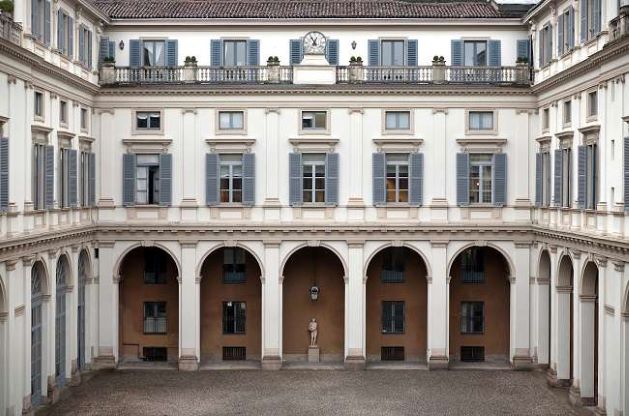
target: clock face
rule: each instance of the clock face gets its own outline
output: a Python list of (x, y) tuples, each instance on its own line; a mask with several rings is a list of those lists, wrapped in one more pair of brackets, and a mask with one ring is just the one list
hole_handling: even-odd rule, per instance
[(303, 42), (304, 54), (310, 54), (321, 55), (325, 54), (326, 46), (327, 41), (325, 36), (320, 32), (313, 31), (315, 32), (310, 32), (305, 35)]

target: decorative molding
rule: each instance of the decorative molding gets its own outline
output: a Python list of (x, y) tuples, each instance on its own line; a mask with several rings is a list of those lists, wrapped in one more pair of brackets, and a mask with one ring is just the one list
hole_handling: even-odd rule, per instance
[(233, 136), (235, 137), (213, 137), (205, 140), (210, 147), (210, 151), (214, 153), (233, 152), (246, 153), (250, 153), (252, 146), (256, 144), (256, 139), (247, 137)]
[(144, 152), (155, 153), (167, 153), (168, 147), (172, 144), (172, 140), (163, 136), (156, 136), (145, 135), (123, 139), (122, 142), (126, 147), (128, 153), (140, 153)]
[(14, 310), (15, 317), (24, 315), (25, 309), (25, 305), (18, 305)]
[(405, 137), (384, 137), (373, 139), (374, 144), (376, 144), (378, 152), (391, 152), (414, 153), (418, 152), (420, 147), (423, 143), (423, 139), (419, 138)]
[(484, 152), (495, 153), (502, 153), (502, 148), (507, 142), (508, 139), (490, 136), (485, 137), (468, 137), (456, 139), (457, 143), (461, 146), (463, 152), (472, 153)]
[(293, 147), (295, 152), (334, 152), (336, 146), (340, 141), (339, 139), (326, 136), (310, 136), (308, 137), (302, 137), (290, 138), (289, 142)]
[(605, 313), (611, 316), (614, 316), (615, 314), (615, 308), (612, 306), (606, 304), (604, 307)]

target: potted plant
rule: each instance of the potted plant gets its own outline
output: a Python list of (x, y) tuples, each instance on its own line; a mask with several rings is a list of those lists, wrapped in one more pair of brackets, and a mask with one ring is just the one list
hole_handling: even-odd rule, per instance
[(445, 82), (446, 76), (446, 64), (444, 56), (439, 56), (435, 55), (432, 60), (433, 82)]
[(12, 0), (0, 0), (0, 14), (7, 14), (11, 17), (14, 10), (14, 5)]
[(349, 63), (349, 78), (350, 82), (356, 82), (363, 81), (364, 77), (364, 73), (363, 62), (362, 57), (358, 56), (351, 56)]
[(100, 79), (101, 83), (113, 83), (115, 80), (115, 57), (111, 56), (106, 56), (103, 60), (100, 70)]
[(267, 60), (268, 81), (272, 83), (280, 83), (280, 60), (278, 56), (269, 56)]
[(197, 73), (197, 58), (194, 56), (186, 56), (184, 61), (183, 76), (183, 80), (187, 82), (192, 82), (196, 81)]

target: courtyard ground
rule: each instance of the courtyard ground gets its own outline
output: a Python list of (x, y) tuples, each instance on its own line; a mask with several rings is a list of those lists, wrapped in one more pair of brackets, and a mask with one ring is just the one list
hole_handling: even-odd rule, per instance
[(427, 371), (415, 370), (319, 371), (297, 370), (267, 371), (217, 371), (183, 372), (163, 370), (119, 370), (98, 372), (79, 386), (69, 388), (58, 403), (37, 413), (48, 415), (308, 415), (579, 415), (589, 413), (569, 405), (566, 391), (548, 388), (542, 372), (494, 371)]

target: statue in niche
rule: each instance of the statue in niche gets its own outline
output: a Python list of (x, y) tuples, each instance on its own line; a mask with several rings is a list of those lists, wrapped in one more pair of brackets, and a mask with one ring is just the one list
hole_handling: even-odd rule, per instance
[(308, 325), (308, 330), (310, 334), (310, 347), (316, 347), (317, 345), (318, 331), (318, 324), (315, 318), (312, 318)]

